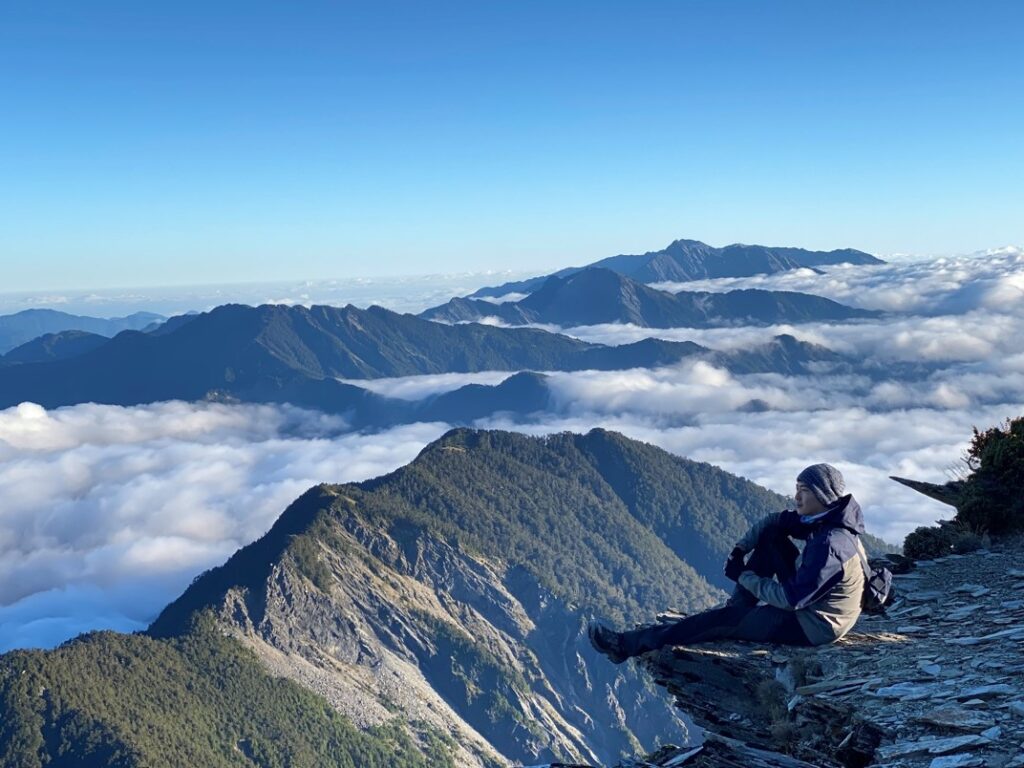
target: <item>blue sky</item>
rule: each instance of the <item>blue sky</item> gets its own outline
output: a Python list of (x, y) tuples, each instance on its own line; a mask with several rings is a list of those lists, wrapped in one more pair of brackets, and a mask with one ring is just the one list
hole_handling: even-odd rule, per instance
[(10, 1), (0, 11), (0, 244), (4, 290), (72, 289), (554, 267), (662, 247), (675, 237), (826, 248), (851, 246), (875, 252), (960, 252), (1024, 241), (1024, 58), (1018, 53), (1024, 3), (722, 2), (167, 3)]

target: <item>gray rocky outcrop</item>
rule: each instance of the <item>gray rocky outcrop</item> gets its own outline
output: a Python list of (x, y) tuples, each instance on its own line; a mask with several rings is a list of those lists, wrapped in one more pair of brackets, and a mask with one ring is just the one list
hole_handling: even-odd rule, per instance
[(618, 768), (846, 768), (960, 768), (971, 766), (1018, 768), (1024, 765), (1024, 576), (1021, 545), (1007, 544), (987, 550), (920, 562), (910, 572), (895, 576), (898, 597), (885, 616), (862, 616), (854, 631), (836, 643), (822, 648), (762, 647), (739, 643), (670, 648), (646, 655), (639, 663), (676, 698), (676, 703), (706, 730), (700, 739), (616, 764)]
[(374, 526), (353, 509), (317, 539), (314, 578), (287, 556), (273, 563), (262, 584), (230, 589), (216, 609), (223, 629), (248, 645), (274, 674), (293, 679), (321, 696), (363, 728), (395, 721), (410, 723), (414, 732), (439, 732), (454, 742), (459, 766), (494, 766), (559, 758), (591, 763), (650, 747), (666, 737), (676, 741), (689, 739), (686, 720), (668, 695), (640, 668), (612, 668), (588, 646), (585, 616), (549, 593), (521, 568), (507, 568), (444, 541), (412, 525)]

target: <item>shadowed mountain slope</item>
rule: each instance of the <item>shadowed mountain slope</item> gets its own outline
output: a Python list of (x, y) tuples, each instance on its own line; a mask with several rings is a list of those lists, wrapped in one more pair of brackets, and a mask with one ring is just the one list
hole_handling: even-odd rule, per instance
[(18, 346), (0, 358), (0, 364), (17, 364), (53, 361), (72, 358), (98, 348), (109, 341), (108, 337), (85, 331), (70, 330), (57, 333), (49, 333)]
[(496, 386), (470, 384), (453, 391), (429, 398), (415, 409), (419, 418), (426, 421), (441, 421), (453, 424), (463, 424), (501, 412), (525, 415), (549, 410), (551, 398), (545, 375), (531, 372), (522, 372), (511, 376)]
[(426, 310), (420, 316), (428, 319), (449, 322), (462, 322), (494, 317), (513, 325), (540, 323), (574, 326), (608, 323), (628, 323), (644, 327), (703, 327), (857, 319), (878, 316), (877, 312), (852, 308), (822, 297), (792, 292), (753, 290), (740, 290), (723, 293), (699, 292), (671, 293), (650, 288), (642, 283), (608, 269), (592, 267), (564, 276), (552, 276), (528, 296), (518, 301), (496, 304), (485, 300), (456, 298), (444, 305)]
[(124, 330), (140, 330), (164, 319), (161, 315), (145, 312), (140, 312), (124, 317), (108, 319), (74, 315), (49, 309), (29, 309), (10, 315), (0, 316), (0, 355), (42, 335), (71, 330), (84, 331), (107, 337), (111, 337)]
[[(458, 740), (475, 731), (506, 757), (522, 761), (614, 755), (654, 736), (653, 721), (678, 734), (681, 724), (634, 672), (595, 665), (581, 628), (591, 613), (640, 619), (667, 605), (692, 609), (708, 605), (720, 594), (681, 557), (692, 555), (702, 563), (720, 560), (749, 520), (779, 505), (779, 497), (709, 466), (686, 461), (608, 432), (535, 438), (509, 433), (455, 430), (426, 448), (411, 465), (371, 482), (314, 489), (290, 508), (266, 536), (199, 580), (150, 629), (155, 635), (174, 634), (198, 611), (214, 610), (265, 658), (274, 658), (294, 679), (328, 687), (337, 702), (351, 696), (352, 665), (372, 668), (377, 694), (390, 689), (390, 670), (400, 671), (407, 685), (464, 724)], [(310, 676), (308, 665), (346, 670), (330, 679)], [(417, 704), (403, 699), (402, 707), (414, 717), (422, 716)], [(378, 706), (362, 692), (360, 709), (372, 712)], [(616, 726), (617, 708), (625, 708), (625, 721)], [(305, 660), (280, 662), (279, 653)]]
[[(419, 704), (393, 692), (394, 677), (455, 719), (434, 722), (473, 749), (466, 733), (479, 734), (504, 756), (523, 761), (617, 755), (633, 741), (647, 742), (657, 726), (678, 734), (680, 722), (631, 670), (597, 665), (582, 632), (586, 617), (596, 613), (626, 621), (645, 619), (666, 606), (691, 610), (706, 606), (722, 595), (699, 573), (724, 586), (720, 565), (737, 536), (756, 518), (783, 505), (783, 498), (706, 464), (692, 462), (603, 430), (536, 439), (513, 433), (454, 430), (426, 448), (413, 463), (386, 476), (362, 483), (313, 489), (288, 510), (264, 539), (242, 550), (223, 567), (204, 575), (152, 625), (153, 635), (175, 634), (197, 611), (212, 610), (277, 670), (316, 688), (327, 688), (331, 700), (363, 713), (378, 708), (377, 699), (351, 688), (358, 669), (373, 668), (374, 697), (388, 690), (411, 718), (427, 717)], [(617, 726), (617, 708), (627, 712)]]
[(714, 352), (707, 356), (708, 361), (738, 374), (755, 373), (779, 373), (787, 375), (798, 375), (812, 373), (817, 367), (826, 366), (831, 372), (848, 371), (855, 368), (864, 371), (865, 367), (856, 364), (854, 360), (823, 346), (801, 341), (788, 334), (782, 334), (763, 344), (748, 348), (721, 352)]
[[(71, 331), (36, 340), (9, 354), (10, 363), (0, 368), (0, 409), (29, 400), (50, 408), (87, 402), (132, 405), (168, 400), (273, 403), (287, 403), (344, 415), (351, 428), (379, 428), (419, 421), (443, 421), (460, 426), (499, 412), (524, 417), (558, 408), (544, 375), (527, 371), (620, 370), (674, 365), (686, 360), (703, 359), (737, 374), (755, 373), (806, 374), (821, 370), (848, 371), (865, 367), (825, 348), (782, 335), (759, 347), (725, 352), (712, 351), (693, 343), (648, 339), (620, 346), (593, 344), (536, 329), (506, 329), (475, 325), (444, 325), (374, 307), (369, 310), (270, 306), (252, 307), (228, 305), (205, 314), (172, 319), (152, 333), (124, 332), (111, 340)], [(475, 370), (526, 370), (496, 386), (471, 385), (416, 401), (386, 397), (341, 379)]]
[(606, 268), (642, 283), (665, 282), (681, 282), (703, 279), (727, 277), (742, 277), (760, 274), (768, 274), (803, 267), (814, 268), (844, 263), (859, 264), (880, 264), (884, 262), (869, 254), (852, 249), (843, 249), (824, 252), (795, 248), (737, 244), (717, 248), (698, 241), (681, 239), (673, 242), (663, 250), (650, 252), (640, 255), (621, 255), (606, 258), (585, 266), (562, 269), (552, 274), (480, 289), (469, 297), (499, 297), (515, 293), (533, 293), (551, 276), (565, 277), (591, 267)]
[(171, 399), (193, 400), (220, 399), (254, 402), (287, 402), (341, 412), (358, 407), (370, 412), (391, 406), (368, 392), (336, 380), (433, 373), (493, 370), (569, 370), (647, 366), (681, 359), (703, 349), (692, 343), (637, 344), (611, 348), (533, 329), (503, 329), (476, 325), (453, 327), (374, 307), (369, 309), (343, 308), (227, 305), (195, 317), (165, 333), (125, 332), (99, 347), (70, 359), (5, 367), (0, 374), (0, 408), (28, 400), (50, 407), (88, 402), (128, 405)]

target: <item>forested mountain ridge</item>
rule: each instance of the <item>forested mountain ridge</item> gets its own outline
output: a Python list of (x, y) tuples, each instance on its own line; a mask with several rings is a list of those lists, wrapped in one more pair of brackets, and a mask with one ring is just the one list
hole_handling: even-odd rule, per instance
[[(456, 429), (426, 447), (415, 461), (381, 478), (344, 486), (325, 486), (330, 492), (361, 499), (360, 511), (390, 525), (398, 517), (487, 557), (513, 560), (555, 594), (577, 604), (585, 595), (592, 609), (622, 619), (664, 606), (668, 601), (699, 602), (716, 594), (686, 565), (686, 556), (698, 550), (711, 552), (717, 564), (710, 578), (724, 586), (720, 564), (751, 521), (786, 504), (785, 498), (707, 464), (689, 461), (652, 446), (598, 428), (584, 435), (565, 433), (538, 438), (511, 432)], [(615, 585), (604, 567), (608, 560), (636, 547), (657, 560), (648, 568), (639, 557), (624, 565)], [(305, 526), (292, 512), (281, 516), (264, 546)], [(564, 558), (574, 548), (579, 550), (572, 559)], [(620, 599), (606, 596), (621, 591)], [(582, 508), (581, 498), (593, 505)]]
[[(582, 630), (589, 615), (601, 615), (617, 621), (643, 621), (664, 608), (697, 610), (721, 599), (721, 560), (749, 522), (786, 504), (784, 498), (712, 466), (689, 461), (605, 430), (536, 438), (513, 433), (459, 429), (428, 445), (412, 464), (364, 483), (317, 486), (292, 503), (267, 534), (200, 578), (153, 623), (148, 637), (93, 634), (48, 653), (12, 653), (0, 659), (0, 693), (5, 710), (19, 715), (0, 724), (0, 756), (29, 743), (33, 754), (78, 756), (76, 765), (160, 764), (188, 728), (200, 735), (191, 755), (208, 765), (315, 765), (323, 749), (337, 765), (381, 765), (376, 755), (395, 754), (395, 765), (491, 765), (561, 759), (597, 762), (687, 734), (677, 709), (633, 667), (615, 668), (594, 657)], [(297, 717), (311, 718), (308, 730), (268, 747), (267, 735)], [(237, 681), (193, 707), (191, 700), (229, 673)], [(143, 734), (131, 712), (152, 712), (161, 725)], [(157, 715), (155, 685), (174, 710)], [(311, 695), (271, 676), (285, 676), (320, 697)], [(207, 682), (172, 671), (187, 666)], [(263, 763), (246, 755), (271, 754)]]
[(54, 333), (48, 333), (21, 344), (0, 357), (0, 365), (5, 365), (44, 362), (71, 358), (93, 350), (107, 343), (110, 339), (102, 335), (78, 330), (67, 330)]
[(362, 730), (312, 692), (291, 681), (270, 675), (254, 654), (218, 628), (210, 613), (197, 617), (188, 631), (172, 638), (155, 639), (139, 634), (127, 635), (106, 631), (86, 634), (51, 651), (13, 651), (0, 657), (0, 767), (9, 768), (134, 768), (142, 766), (202, 766), (206, 768), (284, 768), (457, 768), (451, 742), (439, 732), (425, 727), (417, 743), (401, 723), (388, 723)]
[(526, 297), (514, 302), (496, 303), (474, 298), (455, 298), (445, 304), (424, 311), (420, 316), (428, 319), (449, 322), (475, 321), (492, 316), (515, 326), (533, 323), (554, 324), (565, 327), (613, 323), (623, 323), (656, 328), (729, 326), (739, 324), (767, 325), (781, 323), (860, 319), (877, 316), (877, 312), (853, 308), (822, 297), (794, 292), (747, 289), (724, 292), (670, 292), (658, 290), (607, 268), (591, 267), (565, 275), (549, 277)]
[(494, 387), (474, 385), (414, 402), (381, 396), (351, 382), (370, 378), (444, 372), (472, 372), (484, 370), (535, 371), (612, 370), (670, 365), (701, 357), (735, 372), (806, 373), (812, 361), (849, 367), (852, 362), (825, 349), (784, 336), (759, 349), (717, 353), (694, 343), (647, 339), (620, 346), (593, 344), (535, 329), (504, 329), (472, 324), (452, 326), (374, 308), (368, 310), (269, 306), (225, 306), (177, 324), (174, 319), (153, 333), (125, 332), (110, 340), (73, 332), (38, 339), (11, 353), (13, 364), (0, 368), (0, 409), (28, 400), (50, 408), (85, 402), (131, 405), (167, 400), (288, 403), (346, 415), (354, 428), (379, 427), (416, 421), (442, 420), (461, 425), (501, 410), (526, 415), (545, 408), (550, 400), (543, 378), (527, 373)]
[(883, 264), (882, 260), (854, 248), (829, 251), (814, 251), (797, 248), (738, 244), (717, 248), (695, 240), (678, 239), (659, 251), (653, 251), (640, 255), (621, 255), (605, 258), (584, 266), (566, 268), (547, 275), (480, 289), (468, 298), (499, 297), (511, 294), (526, 294), (534, 292), (551, 276), (565, 277), (591, 267), (608, 269), (642, 283), (676, 282), (725, 277), (741, 277), (779, 272), (799, 268), (814, 268), (844, 263), (861, 264)]
[(612, 348), (534, 329), (508, 329), (474, 325), (453, 327), (375, 307), (365, 310), (354, 308), (225, 305), (181, 323), (168, 322), (174, 329), (164, 333), (125, 332), (99, 347), (69, 359), (14, 365), (0, 369), (0, 409), (28, 400), (50, 407), (89, 402), (129, 405), (164, 400), (228, 399), (249, 402), (287, 402), (338, 412), (357, 407), (390, 407), (394, 403), (370, 403), (375, 397), (364, 390), (341, 383), (337, 378), (360, 379), (433, 373), (486, 371), (616, 369), (677, 362), (705, 349), (691, 342), (641, 342)]
[(25, 343), (46, 334), (72, 330), (83, 331), (107, 337), (111, 337), (125, 330), (140, 330), (164, 320), (164, 316), (148, 312), (138, 312), (128, 316), (109, 319), (75, 315), (50, 309), (28, 309), (9, 315), (0, 316), (0, 355)]

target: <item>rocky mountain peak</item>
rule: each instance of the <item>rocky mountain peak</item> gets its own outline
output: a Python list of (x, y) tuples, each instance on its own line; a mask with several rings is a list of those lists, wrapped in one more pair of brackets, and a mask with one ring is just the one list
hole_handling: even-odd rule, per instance
[[(318, 694), (361, 728), (382, 727), (397, 715), (420, 735), (439, 734), (451, 742), (458, 766), (509, 765), (508, 760), (569, 758), (582, 762), (604, 760), (665, 739), (688, 737), (686, 721), (641, 669), (615, 670), (602, 663), (586, 640), (585, 623), (595, 610), (639, 614), (672, 600), (703, 608), (722, 595), (694, 571), (692, 563), (721, 559), (725, 547), (747, 524), (739, 509), (772, 508), (781, 500), (749, 483), (604, 430), (539, 438), (488, 430), (454, 429), (423, 449), (415, 461), (389, 474), (364, 483), (313, 488), (290, 506), (267, 535), (200, 578), (151, 626), (150, 636), (170, 639), (186, 631), (196, 615), (212, 615), (219, 631), (241, 643), (271, 672)], [(719, 541), (721, 527), (733, 532)]]

